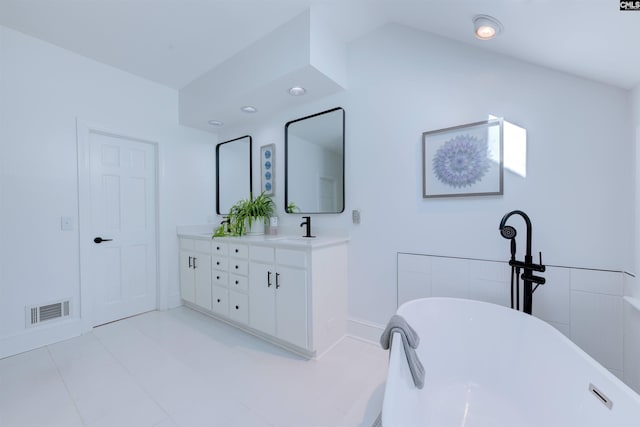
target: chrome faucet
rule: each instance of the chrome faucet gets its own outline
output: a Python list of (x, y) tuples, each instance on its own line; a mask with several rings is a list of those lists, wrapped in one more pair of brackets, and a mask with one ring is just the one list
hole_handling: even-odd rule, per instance
[(311, 217), (309, 216), (303, 216), (304, 221), (300, 224), (300, 227), (306, 226), (306, 234), (301, 237), (309, 238), (313, 238), (317, 236), (311, 235)]

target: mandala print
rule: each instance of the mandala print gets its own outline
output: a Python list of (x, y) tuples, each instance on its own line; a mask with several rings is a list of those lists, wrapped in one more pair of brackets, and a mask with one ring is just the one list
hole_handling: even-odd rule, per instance
[(443, 183), (455, 188), (462, 188), (470, 186), (480, 181), (490, 168), (488, 142), (484, 139), (480, 140), (477, 138), (467, 134), (457, 136), (447, 141), (437, 151), (433, 159), (434, 172), (437, 178)]

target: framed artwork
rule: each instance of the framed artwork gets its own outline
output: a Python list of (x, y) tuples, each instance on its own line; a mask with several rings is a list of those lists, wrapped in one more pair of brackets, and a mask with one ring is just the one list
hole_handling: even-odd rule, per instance
[(503, 119), (494, 119), (485, 121), (462, 125), (423, 133), (422, 142), (423, 168), (423, 198), (474, 196), (503, 195)]
[(270, 144), (261, 147), (261, 190), (267, 195), (274, 195), (275, 185), (275, 144)]

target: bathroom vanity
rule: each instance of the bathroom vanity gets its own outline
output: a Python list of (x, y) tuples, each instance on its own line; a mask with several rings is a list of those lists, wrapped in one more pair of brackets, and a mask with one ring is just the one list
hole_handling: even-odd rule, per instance
[(181, 296), (184, 304), (268, 341), (309, 358), (319, 357), (346, 334), (347, 294), (347, 238), (331, 237), (305, 238), (297, 236), (249, 236), (211, 239), (210, 234), (182, 233), (180, 237), (180, 278)]

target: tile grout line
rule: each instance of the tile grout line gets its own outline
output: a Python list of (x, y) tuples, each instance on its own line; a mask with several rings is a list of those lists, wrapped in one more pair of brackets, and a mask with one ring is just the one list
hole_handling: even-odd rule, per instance
[(83, 426), (87, 427), (87, 424), (79, 409), (76, 401), (73, 397), (66, 381), (60, 370), (60, 368), (57, 363), (51, 352), (50, 345), (47, 345), (46, 347), (48, 355), (56, 369), (57, 374), (61, 381), (64, 386), (68, 396), (73, 403), (76, 413), (79, 419)]
[[(94, 334), (95, 338), (100, 342), (104, 349), (122, 368), (129, 376), (140, 388), (144, 393), (146, 397), (150, 399), (166, 416), (166, 418), (158, 423), (153, 425), (158, 425), (169, 419), (172, 423), (178, 425), (172, 417), (162, 405), (150, 394), (148, 389), (142, 384), (136, 376), (134, 372), (129, 369), (125, 365), (109, 348), (106, 343), (101, 340), (100, 337)], [(135, 325), (129, 325), (145, 336), (147, 336)], [(154, 343), (157, 348), (157, 344), (154, 339)], [(93, 334), (93, 331), (90, 333)]]

